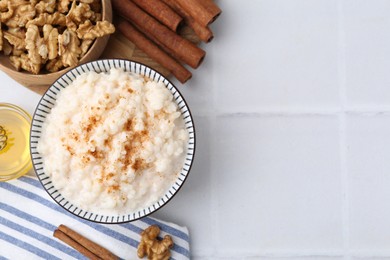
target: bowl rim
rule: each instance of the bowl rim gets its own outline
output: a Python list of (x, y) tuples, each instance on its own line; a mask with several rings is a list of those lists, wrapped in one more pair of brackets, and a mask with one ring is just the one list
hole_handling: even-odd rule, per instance
[[(172, 200), (181, 189), (188, 178), (192, 168), (196, 152), (196, 131), (193, 116), (187, 102), (182, 94), (172, 82), (160, 72), (143, 63), (127, 59), (115, 58), (110, 59), (98, 59), (80, 64), (64, 73), (54, 81), (41, 97), (36, 107), (32, 116), (32, 120), (30, 130), (30, 153), (32, 165), (35, 173), (43, 188), (51, 198), (53, 200), (67, 212), (82, 219), (96, 223), (105, 224), (120, 224), (132, 222), (146, 217), (158, 211)], [(123, 68), (121, 62), (124, 64), (128, 63), (140, 66), (140, 73), (132, 72), (137, 74), (149, 77), (151, 73), (158, 74), (157, 80), (153, 79), (154, 81), (163, 83), (173, 96), (172, 89), (178, 94), (177, 100), (180, 97), (184, 103), (183, 109), (184, 107), (188, 113), (188, 117), (193, 131), (188, 133), (193, 135), (192, 141), (190, 138), (187, 144), (191, 141), (193, 146), (190, 163), (186, 164), (186, 159), (183, 163), (183, 166), (175, 180), (175, 182), (170, 185), (168, 189), (154, 204), (149, 206), (149, 208), (154, 208), (147, 213), (146, 212), (147, 207), (141, 209), (135, 212), (131, 212), (133, 216), (133, 219), (124, 220), (124, 215), (130, 215), (130, 213), (119, 215), (104, 215), (106, 221), (102, 220), (104, 214), (97, 214), (84, 210), (85, 214), (83, 216), (78, 214), (82, 212), (75, 213), (78, 208), (78, 206), (74, 211), (68, 210), (73, 207), (66, 208), (69, 201), (63, 197), (61, 193), (55, 197), (49, 191), (46, 186), (49, 182), (45, 184), (42, 182), (49, 177), (43, 179), (39, 176), (45, 174), (44, 170), (40, 175), (37, 171), (43, 169), (43, 165), (39, 169), (35, 160), (43, 158), (39, 157), (34, 158), (37, 152), (33, 153), (33, 149), (37, 149), (33, 145), (37, 146), (38, 141), (33, 141), (34, 123), (39, 107), (44, 99), (54, 86), (61, 79), (66, 76), (70, 80), (68, 74), (72, 74), (75, 78), (76, 76), (73, 71), (88, 65), (100, 62), (110, 62), (111, 60), (115, 68), (115, 61), (118, 61), (119, 68)], [(102, 215), (101, 220), (91, 219), (86, 217), (87, 213), (98, 215)], [(173, 186), (182, 175), (181, 183), (178, 187), (172, 194), (171, 190)], [(61, 197), (68, 202), (61, 204), (56, 198)], [(185, 165), (189, 166), (186, 170), (186, 173), (183, 177), (182, 171)], [(164, 198), (163, 203), (157, 207), (153, 206), (158, 203)], [(188, 155), (190, 146), (187, 146), (186, 153)], [(122, 216), (123, 221), (119, 221), (120, 216)], [(109, 71), (104, 67), (103, 72)], [(147, 68), (149, 71), (149, 75), (146, 75)], [(167, 193), (171, 194), (169, 198), (167, 197)], [(92, 66), (95, 72), (96, 67)], [(142, 210), (143, 215), (139, 215)], [(107, 221), (111, 217), (111, 222)], [(143, 68), (143, 73), (142, 75), (141, 68)], [(172, 85), (171, 89), (167, 86)], [(118, 221), (114, 221), (114, 219), (118, 219)], [(64, 89), (66, 87), (61, 85)], [(186, 128), (190, 131), (191, 129)]]

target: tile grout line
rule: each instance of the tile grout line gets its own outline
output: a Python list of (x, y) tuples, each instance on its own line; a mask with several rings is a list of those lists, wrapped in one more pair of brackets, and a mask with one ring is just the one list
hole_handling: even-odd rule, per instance
[(279, 250), (276, 249), (272, 250), (262, 250), (258, 252), (248, 252), (244, 254), (239, 252), (235, 253), (229, 253), (216, 255), (204, 254), (194, 254), (193, 257), (202, 258), (223, 259), (227, 259), (236, 258), (240, 259), (247, 258), (256, 258), (279, 259), (283, 259), (287, 260), (291, 259), (305, 259), (307, 258), (314, 259), (322, 257), (331, 259), (336, 258), (348, 259), (352, 256), (354, 257), (366, 259), (381, 258), (385, 258), (389, 256), (389, 251), (382, 252), (378, 252), (374, 250), (362, 251), (351, 251), (351, 256), (348, 256), (344, 254), (342, 250), (341, 251), (335, 250), (299, 250), (301, 249), (293, 250)]
[[(211, 201), (210, 205), (211, 207), (210, 211), (211, 213), (211, 234), (213, 249), (210, 257), (218, 255), (218, 251), (219, 231), (218, 219), (219, 217), (217, 207), (218, 209), (218, 201), (219, 199), (217, 191), (218, 179), (216, 175), (217, 171), (215, 164), (212, 162), (215, 162), (215, 153), (216, 151), (215, 146), (216, 138), (212, 138), (209, 143), (210, 161), (210, 171), (211, 193), (210, 191)], [(218, 115), (216, 111), (217, 97), (217, 80), (215, 74), (216, 73), (212, 73), (212, 108), (208, 115), (210, 122), (210, 126), (208, 130), (210, 131), (209, 135), (213, 137), (212, 133), (217, 127), (216, 121)], [(212, 71), (215, 71), (215, 60), (211, 65)], [(215, 49), (214, 44), (211, 49)]]
[[(211, 222), (211, 239), (213, 247), (212, 256), (216, 256), (218, 252), (217, 252), (219, 237), (219, 227), (218, 223), (219, 223), (218, 219), (219, 217), (217, 207), (218, 209), (218, 202), (219, 198), (217, 192), (217, 187), (218, 183), (216, 173), (217, 175), (217, 170), (215, 164), (212, 162), (215, 162), (215, 151), (216, 153), (215, 144), (215, 140), (211, 139), (209, 144), (210, 160), (210, 179), (211, 187), (210, 196), (211, 204), (210, 202)], [(210, 122), (210, 128), (208, 129), (210, 132), (210, 136), (212, 136), (212, 132), (216, 127), (216, 116), (214, 112), (209, 118)]]
[(346, 61), (346, 40), (344, 18), (344, 0), (342, 0), (337, 2), (338, 14), (338, 66), (339, 88), (339, 95), (341, 107), (341, 112), (339, 115), (339, 139), (340, 159), (342, 194), (342, 230), (344, 254), (345, 259), (351, 259), (350, 250), (350, 237), (349, 214), (349, 191), (348, 174), (347, 151), (347, 121), (347, 90)]
[(341, 172), (342, 196), (342, 215), (343, 231), (344, 253), (345, 259), (350, 259), (351, 255), (350, 246), (350, 237), (349, 214), (349, 193), (348, 174), (347, 153), (346, 122), (346, 115), (339, 115), (340, 131), (340, 158)]
[(287, 108), (285, 109), (264, 109), (256, 111), (239, 111), (231, 112), (227, 111), (207, 112), (201, 112), (196, 115), (201, 116), (215, 115), (219, 117), (288, 117), (311, 116), (332, 116), (349, 115), (353, 115), (362, 117), (381, 116), (390, 116), (390, 108), (371, 107), (359, 108), (355, 108), (351, 109), (342, 104), (342, 105), (337, 108), (331, 109), (308, 109), (304, 110)]

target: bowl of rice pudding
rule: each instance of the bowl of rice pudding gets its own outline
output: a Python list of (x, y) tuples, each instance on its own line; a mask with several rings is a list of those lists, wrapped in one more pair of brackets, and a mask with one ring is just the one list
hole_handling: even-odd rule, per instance
[(84, 219), (101, 223), (122, 223), (136, 220), (152, 213), (167, 203), (181, 188), (188, 175), (192, 165), (195, 149), (195, 133), (193, 121), (190, 111), (183, 97), (171, 82), (156, 71), (142, 64), (126, 60), (111, 59), (95, 61), (78, 66), (62, 76), (49, 88), (40, 101), (33, 116), (30, 141), (32, 162), (37, 175), (48, 194), (61, 206), (68, 211)]

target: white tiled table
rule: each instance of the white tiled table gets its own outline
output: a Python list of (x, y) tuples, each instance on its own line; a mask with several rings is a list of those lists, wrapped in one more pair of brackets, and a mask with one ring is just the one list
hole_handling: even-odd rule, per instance
[[(192, 253), (195, 259), (365, 259), (390, 259), (390, 0), (222, 0), (217, 2), (225, 12), (212, 27), (215, 32), (215, 40), (204, 47), (209, 55), (186, 87), (178, 85), (189, 104), (195, 119), (198, 140), (195, 165), (184, 187), (174, 199), (153, 216), (190, 227), (192, 242)], [(32, 112), (40, 97), (0, 73), (0, 100), (17, 104)]]

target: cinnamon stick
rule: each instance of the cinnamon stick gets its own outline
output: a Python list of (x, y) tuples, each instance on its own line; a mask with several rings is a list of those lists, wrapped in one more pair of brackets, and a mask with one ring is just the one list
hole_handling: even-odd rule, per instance
[(199, 37), (199, 39), (207, 43), (211, 41), (213, 38), (213, 32), (207, 27), (202, 26), (198, 23), (174, 0), (162, 0), (170, 7), (181, 16), (184, 18), (184, 22), (190, 27), (194, 30), (195, 34)]
[(213, 22), (222, 12), (222, 10), (217, 6), (213, 0), (198, 0), (214, 18)]
[(112, 0), (112, 4), (115, 10), (123, 17), (134, 24), (143, 31), (157, 39), (157, 41), (164, 45), (172, 54), (193, 68), (196, 68), (200, 65), (204, 58), (206, 53), (201, 49), (189, 41), (181, 37), (170, 30), (165, 26), (161, 24), (155, 19), (141, 9), (130, 0)]
[(127, 21), (123, 19), (120, 19), (117, 24), (117, 27), (120, 32), (149, 56), (168, 70), (182, 83), (184, 83), (192, 77), (192, 73), (162, 50), (150, 40), (131, 24)]
[(72, 240), (77, 243), (82, 247), (83, 247), (88, 251), (92, 252), (95, 256), (96, 254), (100, 259), (114, 260), (120, 259), (119, 258), (106, 249), (88, 239), (81, 235), (64, 225), (60, 225), (56, 231), (55, 230), (54, 235), (55, 237), (58, 230), (57, 235), (61, 236), (62, 237), (58, 239), (65, 238), (61, 233), (65, 234), (67, 236)]
[(181, 66), (184, 68), (184, 66), (180, 64), (183, 62), (175, 53), (171, 52), (169, 48), (166, 47), (152, 35), (149, 33), (145, 31), (141, 32), (142, 29), (135, 25), (130, 22), (127, 22), (131, 25), (142, 35), (154, 45), (159, 49), (164, 52), (167, 56), (171, 58)]
[(145, 11), (155, 18), (170, 29), (176, 32), (178, 27), (181, 23), (184, 20), (166, 4), (160, 0), (133, 0), (134, 4), (135, 3)]
[(219, 14), (214, 14), (209, 11), (206, 7), (197, 0), (175, 0), (186, 12), (202, 26), (206, 27), (207, 26), (215, 20)]
[(154, 44), (160, 48), (163, 51), (175, 60), (180, 63), (181, 62), (186, 63), (182, 60), (173, 52), (163, 44), (153, 35), (146, 31), (142, 31), (142, 28), (139, 28), (136, 24), (129, 22), (130, 24), (142, 34)]
[(53, 234), (53, 236), (57, 238), (67, 244), (72, 247), (79, 252), (90, 259), (95, 260), (96, 258), (96, 260), (100, 259), (100, 258), (89, 250), (84, 247), (77, 242), (61, 231), (57, 229), (56, 229)]

